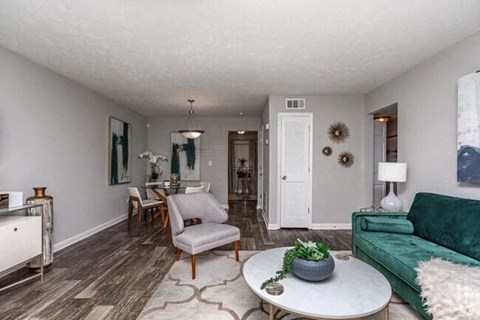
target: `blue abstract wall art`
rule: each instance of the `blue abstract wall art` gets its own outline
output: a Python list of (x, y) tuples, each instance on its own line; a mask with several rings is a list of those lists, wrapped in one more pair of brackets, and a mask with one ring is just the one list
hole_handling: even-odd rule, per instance
[(171, 158), (171, 174), (175, 173), (179, 175), (180, 180), (185, 181), (200, 181), (200, 138), (192, 139), (188, 139), (176, 132), (171, 132), (171, 149), (172, 153)]
[(131, 182), (131, 155), (132, 133), (131, 124), (109, 116), (109, 145), (108, 149), (109, 159), (109, 184), (112, 185), (127, 183)]
[(458, 82), (458, 114), (457, 157), (457, 182), (480, 183), (480, 73), (476, 72), (461, 77)]

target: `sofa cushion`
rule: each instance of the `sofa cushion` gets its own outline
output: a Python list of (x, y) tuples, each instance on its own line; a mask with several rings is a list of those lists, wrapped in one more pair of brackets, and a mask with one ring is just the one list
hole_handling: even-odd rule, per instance
[(373, 232), (359, 232), (357, 235), (357, 246), (366, 253), (398, 277), (413, 287), (416, 291), (420, 292), (420, 288), (416, 282), (416, 273), (415, 269), (420, 261), (425, 261), (437, 257), (454, 262), (469, 265), (480, 265), (480, 262), (467, 256), (458, 253), (454, 251), (413, 235), (391, 233)]
[(361, 229), (365, 231), (388, 232), (394, 233), (413, 234), (414, 229), (411, 221), (403, 219), (393, 219), (389, 217), (362, 217), (361, 224)]
[(407, 217), (414, 225), (414, 234), (418, 236), (459, 252), (476, 259), (480, 261), (480, 238), (479, 234), (480, 226), (480, 201), (476, 200), (464, 199), (429, 193), (418, 193), (415, 198)]

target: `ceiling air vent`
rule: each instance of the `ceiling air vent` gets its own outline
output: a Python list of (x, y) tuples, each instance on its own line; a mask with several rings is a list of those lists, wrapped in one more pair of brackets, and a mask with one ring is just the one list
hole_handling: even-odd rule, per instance
[(301, 109), (305, 109), (305, 99), (286, 99), (286, 109), (291, 109), (289, 110), (295, 109), (293, 110)]

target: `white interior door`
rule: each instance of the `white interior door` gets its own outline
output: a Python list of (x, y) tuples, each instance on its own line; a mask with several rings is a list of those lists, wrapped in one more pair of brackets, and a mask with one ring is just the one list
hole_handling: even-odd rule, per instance
[(386, 161), (386, 122), (374, 122), (374, 164), (373, 191), (373, 206), (380, 206), (381, 199), (385, 196), (385, 182), (378, 180), (378, 163)]
[(311, 130), (312, 124), (312, 115), (308, 113), (292, 114), (294, 113), (284, 113), (279, 115), (279, 157), (280, 161), (279, 166), (279, 182), (280, 228), (309, 228), (311, 224), (311, 164), (312, 134)]

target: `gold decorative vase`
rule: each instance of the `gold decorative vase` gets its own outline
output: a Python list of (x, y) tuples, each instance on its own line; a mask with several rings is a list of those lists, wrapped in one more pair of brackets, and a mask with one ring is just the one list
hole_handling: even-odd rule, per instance
[[(45, 194), (46, 187), (33, 187), (35, 194), (31, 196), (26, 199), (27, 204), (42, 204), (42, 209), (38, 208), (33, 208), (28, 210), (28, 215), (39, 216), (43, 213), (43, 248), (44, 246), (43, 263), (44, 267), (48, 267), (53, 261), (53, 197)], [(41, 259), (40, 257), (34, 260), (33, 260), (27, 264), (27, 267), (34, 269), (39, 269), (41, 266)]]
[(177, 185), (179, 181), (179, 175), (176, 173), (175, 173), (171, 174), (171, 176), (170, 181), (172, 185)]

